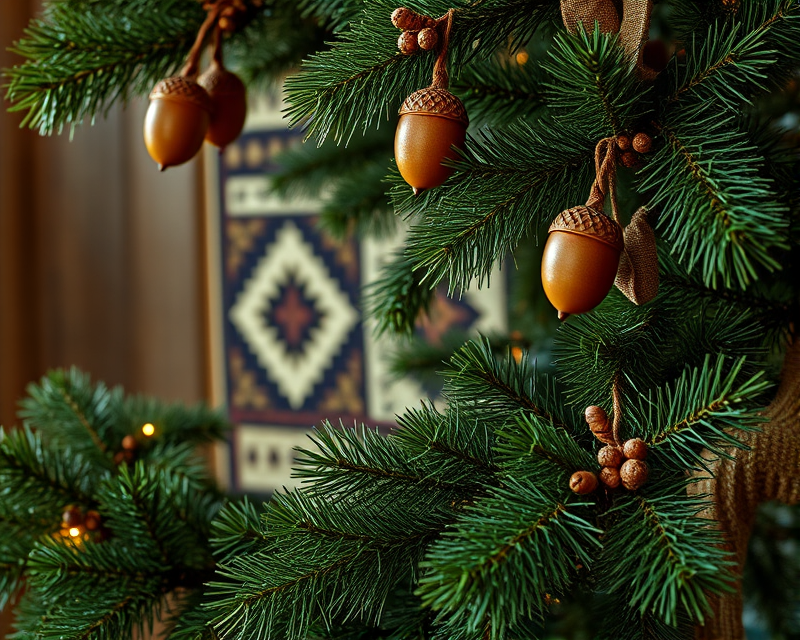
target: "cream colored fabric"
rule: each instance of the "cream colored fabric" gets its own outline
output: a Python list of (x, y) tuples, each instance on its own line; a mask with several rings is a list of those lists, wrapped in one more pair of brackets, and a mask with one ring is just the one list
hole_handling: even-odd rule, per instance
[[(784, 364), (781, 383), (777, 395), (764, 414), (767, 419), (759, 432), (741, 434), (740, 439), (750, 450), (733, 449), (729, 452), (734, 459), (720, 459), (712, 464), (713, 478), (707, 478), (692, 486), (691, 492), (697, 494), (709, 494), (713, 496), (713, 507), (700, 515), (714, 520), (725, 535), (726, 545), (736, 556), (740, 577), (746, 559), (748, 542), (752, 531), (757, 508), (760, 504), (771, 501), (793, 504), (800, 502), (800, 339), (788, 349)], [(745, 640), (742, 618), (742, 603), (741, 580), (739, 576), (735, 585), (735, 593), (728, 596), (712, 598), (713, 616), (704, 627), (697, 627), (696, 640)]]

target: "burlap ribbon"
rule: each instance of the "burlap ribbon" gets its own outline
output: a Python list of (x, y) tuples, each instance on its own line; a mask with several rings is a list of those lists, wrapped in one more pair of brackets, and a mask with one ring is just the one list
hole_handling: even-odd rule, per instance
[[(659, 282), (658, 263), (655, 235), (648, 221), (647, 209), (641, 207), (633, 216), (630, 223), (624, 230), (624, 247), (614, 285), (630, 300), (637, 305), (645, 304), (657, 295)], [(613, 217), (619, 224), (619, 210), (616, 194), (616, 170), (619, 151), (615, 138), (605, 138), (598, 143), (595, 153), (596, 176), (586, 206), (602, 212), (607, 197), (610, 198)]]
[(575, 33), (580, 22), (588, 32), (593, 32), (596, 21), (602, 33), (619, 33), (619, 40), (636, 67), (639, 78), (643, 80), (651, 80), (657, 75), (656, 71), (643, 64), (643, 50), (649, 35), (650, 18), (652, 10), (652, 0), (621, 0), (621, 17), (616, 0), (561, 0), (562, 17), (566, 27), (570, 32)]
[(711, 452), (703, 452), (706, 458), (713, 461), (710, 468), (713, 474), (690, 487), (690, 493), (712, 495), (712, 506), (700, 515), (715, 521), (715, 525), (723, 532), (727, 548), (731, 550), (738, 563), (738, 574), (734, 594), (710, 598), (713, 614), (704, 627), (697, 627), (696, 640), (746, 640), (742, 619), (743, 603), (740, 577), (746, 560), (748, 544), (759, 504), (771, 501), (793, 504), (800, 504), (800, 340), (796, 340), (789, 349), (785, 358), (780, 386), (777, 395), (764, 413), (767, 422), (762, 424), (759, 432), (739, 433), (739, 439), (748, 449), (732, 449), (727, 452), (733, 457), (715, 459)]

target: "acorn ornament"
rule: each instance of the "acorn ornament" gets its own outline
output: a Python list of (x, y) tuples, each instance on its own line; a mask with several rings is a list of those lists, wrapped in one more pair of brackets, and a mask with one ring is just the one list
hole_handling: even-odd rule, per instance
[[(451, 29), (453, 12), (451, 10), (431, 26), (428, 22), (419, 34), (418, 43), (422, 49), (440, 47), (433, 74), (432, 86), (413, 92), (404, 102), (399, 111), (400, 117), (396, 132), (394, 148), (398, 170), (405, 181), (412, 187), (416, 196), (424, 190), (439, 186), (451, 175), (452, 169), (442, 164), (446, 160), (453, 160), (459, 157), (455, 149), (463, 147), (469, 122), (463, 103), (448, 90), (449, 80), (446, 66), (449, 35)], [(429, 18), (415, 14), (414, 25), (421, 24)], [(397, 22), (394, 17), (398, 10), (392, 15), (396, 25), (412, 24), (409, 20)]]
[(623, 247), (623, 234), (619, 224), (593, 208), (586, 206), (579, 206), (564, 211), (552, 222), (542, 258), (542, 281), (545, 294), (558, 311), (559, 318), (563, 320), (569, 315), (588, 312), (600, 303), (607, 295), (614, 283)]
[(205, 89), (211, 101), (212, 109), (210, 122), (204, 139), (223, 150), (240, 135), (244, 125), (247, 113), (247, 99), (245, 86), (239, 77), (225, 68), (222, 60), (221, 29), (217, 28), (215, 35), (214, 55), (210, 66), (197, 80), (198, 84)]
[[(208, 7), (208, 14), (198, 32), (193, 46), (180, 73), (159, 82), (152, 91), (144, 125), (144, 139), (148, 152), (158, 164), (160, 170), (187, 162), (197, 154), (205, 139), (222, 148), (238, 136), (243, 126), (246, 112), (246, 98), (244, 86), (240, 79), (223, 67), (221, 56), (221, 32), (234, 26), (236, 14), (246, 10), (246, 6), (239, 0), (217, 0)], [(211, 28), (215, 28), (215, 41), (213, 59), (210, 69), (198, 78), (200, 56)]]
[(169, 167), (182, 164), (193, 158), (202, 146), (211, 118), (211, 101), (205, 90), (192, 78), (179, 75), (160, 81), (151, 92), (149, 105), (144, 122), (144, 136), (145, 144), (150, 155), (158, 164), (161, 171)]

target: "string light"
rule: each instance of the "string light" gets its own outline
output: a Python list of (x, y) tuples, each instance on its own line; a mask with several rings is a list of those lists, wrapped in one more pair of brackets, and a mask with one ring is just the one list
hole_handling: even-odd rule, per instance
[(523, 65), (528, 62), (529, 58), (529, 54), (525, 51), (521, 51), (516, 54), (516, 60), (517, 64), (522, 65)]
[(147, 423), (142, 426), (142, 432), (145, 436), (149, 437), (155, 434), (155, 426), (151, 423)]
[(69, 530), (69, 535), (74, 538), (78, 537), (81, 533), (79, 528), (75, 527), (71, 527)]

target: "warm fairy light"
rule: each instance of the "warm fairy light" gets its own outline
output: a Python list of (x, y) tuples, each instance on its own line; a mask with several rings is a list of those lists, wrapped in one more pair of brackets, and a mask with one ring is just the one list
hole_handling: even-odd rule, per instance
[(74, 538), (78, 537), (80, 534), (80, 529), (76, 527), (73, 527), (69, 529), (69, 535)]
[(522, 65), (523, 65), (528, 62), (529, 58), (529, 54), (525, 51), (521, 51), (516, 54), (516, 60), (517, 64)]
[(523, 351), (521, 347), (517, 346), (513, 346), (511, 349), (512, 356), (517, 364), (521, 363), (523, 356)]
[(151, 423), (147, 423), (142, 426), (142, 432), (145, 436), (149, 437), (153, 435), (155, 432), (155, 426)]

